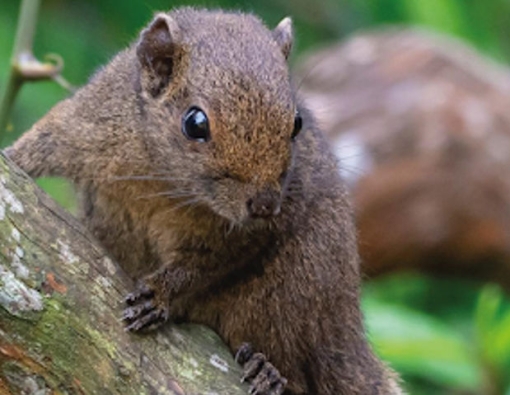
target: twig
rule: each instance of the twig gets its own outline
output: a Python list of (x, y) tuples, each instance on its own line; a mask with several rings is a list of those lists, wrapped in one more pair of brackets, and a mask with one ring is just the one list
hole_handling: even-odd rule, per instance
[(61, 59), (57, 59), (54, 64), (50, 62), (44, 63), (37, 60), (33, 54), (33, 39), (41, 0), (23, 0), (21, 6), (13, 52), (11, 59), (11, 64), (6, 89), (0, 103), (0, 143), (4, 140), (9, 117), (12, 108), (16, 97), (23, 83), (29, 81), (35, 81), (53, 79), (59, 74), (62, 68), (62, 63)]

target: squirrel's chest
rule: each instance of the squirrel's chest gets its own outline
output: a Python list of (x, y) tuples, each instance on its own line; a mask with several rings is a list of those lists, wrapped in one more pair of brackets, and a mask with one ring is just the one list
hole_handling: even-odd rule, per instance
[(149, 273), (155, 269), (163, 262), (168, 262), (176, 252), (186, 254), (190, 260), (205, 261), (209, 269), (217, 268), (225, 271), (226, 275), (225, 284), (233, 283), (239, 277), (238, 269), (242, 268), (248, 272), (257, 272), (264, 261), (270, 260), (270, 256), (275, 253), (277, 238), (273, 233), (263, 229), (249, 232), (234, 231), (207, 212), (198, 212), (191, 215), (187, 212), (179, 212), (169, 205), (161, 204), (156, 205), (152, 202), (128, 201), (117, 194), (112, 197), (111, 190), (89, 189), (82, 194), (82, 216), (85, 223), (95, 236), (132, 277), (136, 277)]

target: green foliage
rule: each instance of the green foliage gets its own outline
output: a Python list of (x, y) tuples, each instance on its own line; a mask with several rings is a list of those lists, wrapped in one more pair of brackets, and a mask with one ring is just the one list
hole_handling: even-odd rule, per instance
[[(96, 0), (82, 1), (60, 0), (43, 0), (34, 51), (39, 57), (48, 52), (59, 53), (65, 61), (64, 77), (76, 86), (84, 84), (95, 69), (135, 38), (138, 31), (151, 17), (154, 11), (182, 5), (221, 7), (256, 12), (272, 27), (285, 15), (292, 15), (296, 25), (297, 43), (294, 59), (305, 51), (342, 38), (356, 30), (395, 24), (419, 25), (467, 40), (484, 52), (502, 61), (510, 60), (510, 25), (507, 20), (510, 13), (510, 0), (318, 0), (313, 2), (302, 0), (261, 0), (257, 2), (245, 0), (183, 0), (170, 3), (166, 0), (141, 1)], [(499, 288), (448, 279), (432, 279), (422, 276), (402, 275), (370, 282), (365, 288), (364, 306), (371, 338), (378, 352), (403, 374), (409, 394), (510, 394), (510, 301)], [(15, 106), (7, 144), (11, 142), (68, 93), (53, 82), (25, 85)], [(19, 5), (18, 1), (0, 1), (0, 92), (4, 90)], [(60, 180), (46, 179), (38, 182), (63, 205), (73, 211), (72, 187)]]
[(44, 189), (52, 192), (52, 196), (62, 207), (66, 208), (69, 212), (75, 213), (77, 208), (76, 205), (76, 201), (73, 188), (71, 184), (66, 180), (54, 177), (43, 177), (36, 180), (36, 182), (40, 187)]
[(479, 357), (482, 364), (493, 387), (497, 389), (500, 394), (505, 390), (510, 391), (510, 345), (510, 302), (499, 288), (492, 286), (487, 286), (481, 291), (475, 314), (475, 323), (479, 352)]
[[(510, 307), (510, 299), (495, 285), (478, 286), (474, 284), (450, 279), (448, 287), (467, 302), (460, 305), (444, 293), (430, 294), (430, 289), (444, 289), (446, 281), (420, 276), (409, 276), (401, 275), (375, 281), (367, 285), (363, 304), (371, 340), (378, 353), (403, 375), (411, 394), (444, 394), (451, 393), (474, 394), (506, 394), (510, 389)], [(438, 308), (427, 309), (419, 304), (432, 297)], [(456, 310), (454, 316), (445, 312)], [(476, 298), (472, 302), (472, 294), (476, 292)]]
[(422, 25), (429, 26), (435, 29), (457, 35), (463, 34), (466, 20), (463, 16), (463, 11), (465, 7), (455, 0), (430, 0), (426, 1), (404, 0), (402, 3), (410, 20), (417, 24)]
[(480, 373), (477, 369), (476, 359), (472, 352), (455, 330), (436, 318), (415, 310), (410, 309), (400, 305), (386, 305), (375, 301), (365, 303), (365, 310), (368, 314), (367, 323), (373, 334), (373, 341), (377, 351), (398, 371), (405, 376), (414, 376), (424, 380), (429, 380), (438, 385), (460, 389), (469, 389), (474, 390), (480, 386), (481, 379)]

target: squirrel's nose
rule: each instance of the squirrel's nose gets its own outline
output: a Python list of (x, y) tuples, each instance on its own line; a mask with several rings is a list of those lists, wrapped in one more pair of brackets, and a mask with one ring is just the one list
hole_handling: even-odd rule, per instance
[(250, 217), (255, 218), (267, 218), (278, 215), (280, 211), (280, 196), (278, 192), (270, 190), (265, 190), (258, 193), (251, 198), (247, 200), (247, 207)]

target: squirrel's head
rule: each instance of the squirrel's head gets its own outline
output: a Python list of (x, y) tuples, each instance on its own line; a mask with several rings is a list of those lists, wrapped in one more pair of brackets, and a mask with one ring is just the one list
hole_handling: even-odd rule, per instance
[(271, 218), (279, 213), (286, 184), (292, 169), (293, 147), (303, 124), (290, 81), (287, 63), (292, 44), (292, 24), (289, 18), (284, 18), (272, 32), (256, 18), (250, 15), (217, 11), (202, 11), (186, 8), (168, 14), (160, 13), (142, 33), (136, 47), (136, 53), (139, 64), (137, 87), (151, 160), (154, 170), (166, 174), (172, 189), (190, 197), (194, 203), (206, 205), (216, 213), (233, 223), (241, 224), (252, 218)]

